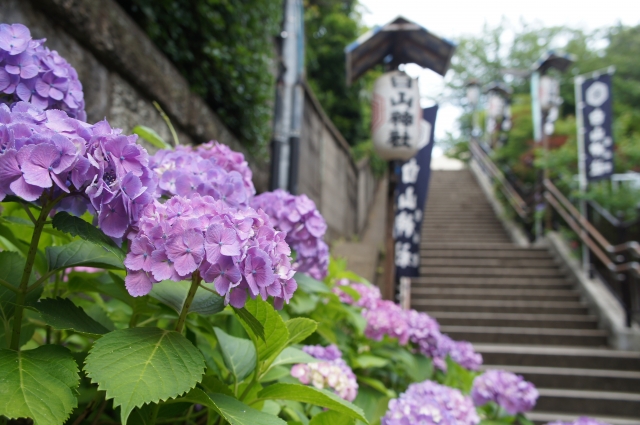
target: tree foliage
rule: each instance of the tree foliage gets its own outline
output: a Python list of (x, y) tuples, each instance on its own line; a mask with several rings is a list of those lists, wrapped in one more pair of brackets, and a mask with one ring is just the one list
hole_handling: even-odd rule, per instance
[(139, 24), (160, 49), (167, 55), (189, 82), (192, 90), (202, 96), (230, 129), (248, 146), (264, 146), (270, 138), (270, 125), (275, 74), (273, 37), (279, 33), (281, 22), (282, 0), (117, 0)]

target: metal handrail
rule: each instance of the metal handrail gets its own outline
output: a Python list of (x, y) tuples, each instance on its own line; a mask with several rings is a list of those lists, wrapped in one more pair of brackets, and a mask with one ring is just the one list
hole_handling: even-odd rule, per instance
[(479, 145), (473, 138), (470, 142), (470, 150), (475, 159), (487, 170), (491, 177), (499, 182), (501, 190), (518, 215), (526, 222), (529, 218), (529, 208), (527, 204), (509, 182), (504, 175)]

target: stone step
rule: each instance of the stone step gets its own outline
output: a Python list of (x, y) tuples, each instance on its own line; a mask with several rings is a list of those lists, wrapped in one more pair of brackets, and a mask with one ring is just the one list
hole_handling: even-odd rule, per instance
[(590, 369), (632, 371), (640, 372), (640, 352), (625, 351), (597, 348), (557, 347), (538, 347), (510, 344), (474, 344), (475, 350), (482, 354), (485, 364), (519, 366), (529, 366)]
[(514, 247), (510, 249), (498, 250), (494, 250), (451, 248), (439, 248), (421, 248), (420, 252), (423, 256), (431, 258), (475, 258), (498, 259), (520, 258), (531, 259), (551, 259), (550, 254), (546, 251), (533, 250)]
[(472, 267), (525, 267), (548, 268), (558, 269), (560, 266), (551, 259), (539, 259), (517, 258), (484, 258), (480, 259), (476, 258), (433, 258), (428, 255), (424, 255), (420, 262), (421, 266), (442, 266), (457, 267), (461, 266)]
[(627, 418), (636, 417), (640, 418), (640, 394), (636, 393), (613, 392), (603, 391), (569, 390), (545, 388), (538, 388), (540, 395), (536, 405), (536, 409), (546, 412), (571, 413), (588, 416), (593, 415), (597, 415)]
[(501, 343), (533, 345), (576, 346), (607, 346), (607, 331), (595, 329), (561, 329), (539, 328), (497, 327), (471, 326), (441, 326), (441, 331), (456, 340), (465, 340), (474, 343)]
[(412, 308), (420, 311), (424, 311), (428, 313), (441, 311), (450, 312), (492, 312), (499, 311), (505, 313), (544, 314), (587, 314), (587, 307), (577, 302), (527, 301), (481, 300), (447, 300), (411, 299)]
[(435, 288), (427, 286), (412, 285), (411, 294), (411, 298), (451, 299), (474, 299), (478, 300), (485, 299), (499, 300), (548, 301), (580, 301), (580, 296), (577, 291), (565, 290), (527, 289), (467, 289), (445, 288)]
[(487, 243), (473, 243), (457, 242), (453, 243), (449, 242), (442, 242), (438, 243), (430, 242), (423, 242), (420, 244), (422, 249), (459, 250), (472, 250), (495, 251), (511, 250), (523, 252), (532, 251), (544, 252), (548, 254), (548, 250), (541, 248), (525, 248), (519, 247), (511, 243), (495, 243), (491, 244)]
[(485, 365), (481, 368), (485, 370), (494, 369), (506, 370), (521, 375), (527, 380), (533, 382), (537, 387), (546, 388), (553, 388), (621, 392), (640, 393), (640, 371), (603, 370), (599, 369), (564, 368), (502, 365)]
[[(551, 422), (558, 421), (567, 422), (571, 423), (578, 419), (579, 415), (571, 415), (538, 411), (536, 411), (526, 413), (527, 418), (532, 421), (537, 425), (543, 425)], [(593, 418), (599, 421), (599, 422), (614, 425), (639, 425), (640, 421), (636, 418), (609, 417), (605, 417), (597, 415), (589, 415)]]
[(533, 314), (485, 313), (435, 312), (430, 314), (443, 326), (489, 326), (526, 327), (551, 328), (574, 329), (597, 329), (597, 318), (593, 316), (579, 315), (555, 314)]
[(564, 274), (558, 269), (545, 269), (518, 267), (511, 268), (503, 267), (486, 267), (482, 268), (472, 267), (439, 267), (435, 266), (431, 267), (421, 267), (419, 269), (420, 274), (426, 276), (471, 276), (480, 276), (487, 277), (491, 276), (502, 277), (510, 276), (517, 277), (564, 277)]
[(527, 278), (503, 278), (497, 277), (493, 278), (471, 277), (466, 277), (462, 278), (456, 277), (444, 277), (436, 276), (432, 277), (424, 276), (422, 277), (412, 278), (412, 284), (417, 286), (422, 285), (435, 287), (452, 288), (484, 288), (488, 289), (513, 288), (524, 288), (553, 289), (557, 290), (568, 289), (574, 288), (566, 279), (525, 277)]

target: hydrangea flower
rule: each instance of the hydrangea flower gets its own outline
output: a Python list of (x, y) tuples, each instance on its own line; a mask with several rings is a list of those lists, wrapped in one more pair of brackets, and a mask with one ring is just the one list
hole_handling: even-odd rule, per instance
[[(381, 299), (381, 294), (379, 288), (375, 286), (356, 282), (352, 282), (347, 279), (338, 279), (332, 290), (339, 298), (341, 302), (358, 307), (369, 309), (374, 308), (376, 305), (377, 301)], [(354, 289), (360, 294), (360, 298), (356, 302), (351, 296), (340, 288), (344, 286), (349, 286)]]
[[(338, 295), (341, 301), (348, 304), (363, 308), (362, 313), (367, 322), (365, 336), (375, 340), (381, 340), (385, 335), (394, 338), (398, 338), (400, 344), (404, 345), (411, 342), (421, 354), (432, 359), (435, 367), (443, 371), (447, 371), (446, 357), (450, 356), (455, 362), (470, 370), (478, 370), (483, 361), (481, 355), (475, 352), (471, 343), (464, 341), (454, 341), (446, 335), (441, 333), (438, 322), (427, 314), (412, 309), (408, 310), (403, 310), (397, 305), (390, 301), (383, 301), (378, 288), (374, 286), (352, 282), (347, 279), (341, 279), (336, 281), (333, 292)], [(356, 301), (341, 288), (348, 285), (360, 294), (360, 298)]]
[(326, 222), (316, 208), (315, 203), (305, 195), (294, 196), (285, 191), (279, 189), (274, 191), (261, 194), (252, 199), (251, 206), (256, 209), (260, 208), (266, 212), (275, 228), (287, 234), (287, 242), (296, 252), (296, 269), (309, 275), (316, 279), (323, 279), (327, 273), (329, 258), (329, 252), (327, 244), (322, 240), (327, 228)]
[(164, 280), (178, 281), (191, 279), (193, 273), (197, 271), (206, 283), (213, 283), (216, 291), (225, 298), (225, 303), (238, 307), (243, 307), (249, 295), (253, 298), (259, 295), (265, 300), (270, 296), (274, 297), (274, 305), (279, 309), (289, 300), (298, 286), (293, 278), (295, 271), (291, 266), (290, 249), (284, 239), (284, 234), (272, 228), (266, 215), (261, 211), (256, 211), (248, 207), (241, 209), (229, 207), (224, 201), (195, 193), (189, 198), (176, 195), (163, 204), (155, 200), (142, 211), (137, 232), (132, 236), (131, 246), (124, 263), (128, 272), (125, 282), (128, 291), (133, 297), (149, 294), (154, 283)]
[(297, 364), (292, 367), (291, 371), (291, 375), (296, 378), (302, 383), (306, 385), (310, 384), (319, 389), (330, 388), (339, 396), (348, 401), (352, 401), (357, 397), (358, 386), (356, 378), (353, 372), (343, 359), (341, 351), (334, 345), (330, 345), (326, 347), (317, 345), (303, 347), (303, 351), (321, 361), (316, 363), (302, 364)]
[(530, 382), (524, 380), (523, 377), (503, 370), (490, 370), (474, 379), (471, 395), (475, 404), (481, 406), (489, 402), (495, 402), (510, 414), (524, 413), (531, 410), (535, 405), (539, 394), (534, 385)]
[(590, 417), (579, 417), (579, 418), (572, 422), (555, 421), (553, 422), (548, 423), (547, 425), (611, 425), (608, 423), (602, 422)]
[(20, 101), (27, 102), (42, 110), (54, 109), (63, 110), (71, 117), (86, 122), (86, 116), (83, 90), (76, 71), (70, 64), (55, 51), (50, 50), (43, 46), (44, 40), (33, 40), (28, 28), (21, 24), (0, 24), (0, 101), (11, 105)]
[(135, 227), (141, 211), (153, 198), (156, 186), (155, 176), (148, 167), (148, 155), (144, 148), (136, 144), (137, 136), (126, 136), (118, 129), (112, 129), (106, 120), (93, 125), (69, 117), (65, 112), (58, 110), (43, 111), (26, 102), (19, 102), (11, 110), (5, 105), (0, 105), (0, 201), (7, 195), (14, 195), (31, 202), (39, 200), (43, 194), (52, 199), (62, 199), (55, 209), (68, 211), (80, 215), (88, 209), (97, 216), (98, 225), (108, 236), (119, 238)]
[(470, 398), (464, 395), (458, 390), (429, 381), (411, 384), (405, 393), (401, 394), (399, 398), (391, 400), (388, 406), (388, 410), (381, 420), (381, 425), (412, 425), (416, 424), (427, 425), (475, 425), (479, 423), (480, 419)]
[(256, 192), (252, 181), (252, 174), (242, 154), (233, 151), (224, 145), (212, 141), (196, 148), (187, 146), (179, 146), (174, 150), (160, 150), (152, 157), (151, 166), (158, 175), (159, 181), (158, 191), (159, 195), (169, 197), (176, 195), (189, 197), (196, 193), (202, 196), (211, 196), (215, 199), (221, 200), (231, 207), (247, 207), (250, 199)]

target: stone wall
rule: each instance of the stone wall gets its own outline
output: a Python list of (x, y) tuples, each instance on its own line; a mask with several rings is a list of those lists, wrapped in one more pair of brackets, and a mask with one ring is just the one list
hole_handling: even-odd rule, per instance
[[(201, 143), (210, 140), (217, 140), (244, 154), (254, 174), (254, 184), (259, 192), (268, 190), (269, 176), (269, 159), (266, 155), (260, 158), (252, 157), (201, 98), (190, 91), (188, 83), (173, 65), (114, 0), (1, 0), (0, 23), (22, 23), (29, 27), (34, 38), (48, 38), (46, 46), (57, 51), (76, 68), (84, 89), (88, 122), (95, 122), (106, 117), (112, 125), (130, 133), (133, 127), (140, 124), (153, 128), (166, 140), (172, 139), (168, 129), (151, 102), (157, 101), (170, 117), (182, 144)], [(360, 234), (365, 224), (368, 208), (373, 198), (375, 181), (366, 161), (356, 165), (351, 156), (349, 146), (322, 109), (310, 88), (306, 85), (304, 120), (301, 141), (299, 189), (315, 201), (329, 225), (328, 240)]]
[(305, 99), (302, 130), (300, 144), (300, 166), (299, 191), (308, 195), (315, 202), (328, 224), (328, 239), (334, 240), (340, 237), (349, 237), (361, 234), (364, 228), (369, 209), (375, 193), (376, 181), (366, 159), (356, 164), (351, 155), (349, 145), (327, 116), (309, 87), (305, 85)]

